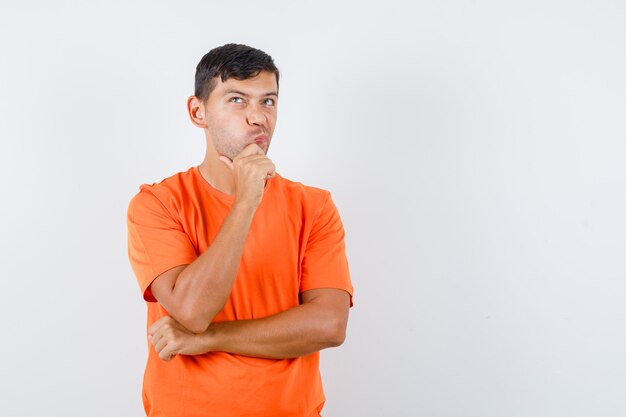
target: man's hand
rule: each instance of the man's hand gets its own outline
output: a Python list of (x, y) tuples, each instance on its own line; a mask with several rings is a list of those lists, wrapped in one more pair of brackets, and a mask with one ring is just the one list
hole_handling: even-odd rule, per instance
[(161, 359), (167, 361), (171, 360), (176, 354), (195, 355), (205, 353), (209, 351), (205, 339), (202, 334), (192, 333), (170, 316), (165, 316), (153, 323), (148, 331), (150, 343), (154, 346), (156, 351)]
[(218, 158), (231, 169), (234, 177), (236, 200), (241, 203), (249, 204), (256, 208), (260, 204), (264, 191), (265, 181), (274, 177), (276, 168), (272, 161), (267, 157), (260, 146), (255, 143), (247, 145), (232, 161), (227, 157), (222, 155)]

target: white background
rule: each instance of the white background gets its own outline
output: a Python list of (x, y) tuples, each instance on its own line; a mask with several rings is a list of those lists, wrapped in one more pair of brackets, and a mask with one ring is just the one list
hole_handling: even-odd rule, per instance
[(152, 183), (202, 162), (205, 137), (188, 120), (184, 102), (193, 92), (194, 66), (209, 49), (230, 42), (249, 44), (271, 54), (282, 73), (278, 123), (269, 154), (284, 177), (330, 190), (342, 216), (355, 293), (345, 345), (322, 353), (322, 369), (327, 399), (323, 417), (436, 416), (440, 417), (626, 416), (626, 300), (626, 5), (620, 1), (540, 1), (312, 2), (155, 2), (2, 2), (0, 8), (0, 171), (2, 182), (0, 413), (4, 416), (142, 416), (141, 384), (148, 346), (145, 337), (146, 308), (126, 256), (126, 205), (142, 183)]

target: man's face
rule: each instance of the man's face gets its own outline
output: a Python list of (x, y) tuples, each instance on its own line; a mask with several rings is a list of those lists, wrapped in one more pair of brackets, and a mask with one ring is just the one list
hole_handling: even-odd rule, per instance
[(257, 143), (263, 150), (267, 154), (276, 123), (278, 102), (276, 78), (273, 73), (266, 71), (261, 71), (256, 77), (244, 80), (229, 79), (224, 82), (217, 76), (217, 84), (205, 104), (205, 117), (208, 135), (218, 153), (226, 156), (232, 160), (241, 152), (244, 147), (252, 143)]

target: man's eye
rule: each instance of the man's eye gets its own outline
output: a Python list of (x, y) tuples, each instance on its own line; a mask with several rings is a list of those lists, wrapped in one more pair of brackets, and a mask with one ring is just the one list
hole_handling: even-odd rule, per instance
[(271, 102), (268, 104), (273, 105), (274, 105), (274, 99), (268, 98), (265, 100), (266, 104), (269, 100)]
[(233, 100), (244, 100), (240, 97), (232, 97), (230, 100), (232, 101)]

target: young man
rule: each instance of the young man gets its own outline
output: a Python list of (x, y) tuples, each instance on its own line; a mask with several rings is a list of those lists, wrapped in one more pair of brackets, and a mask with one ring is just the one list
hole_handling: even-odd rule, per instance
[(259, 50), (244, 45), (228, 44), (209, 51), (197, 65), (194, 96), (188, 98), (187, 107), (192, 123), (204, 130), (207, 144), (203, 163), (151, 185), (143, 184), (130, 202), (127, 213), (129, 258), (148, 309), (148, 360), (144, 376), (143, 403), (148, 416), (214, 417), (285, 416), (302, 417), (319, 416), (325, 401), (319, 370), (319, 350), (343, 344), (353, 292), (346, 256), (342, 221), (328, 191), (290, 181), (279, 175), (267, 154), (276, 125), (279, 72), (270, 56)]

